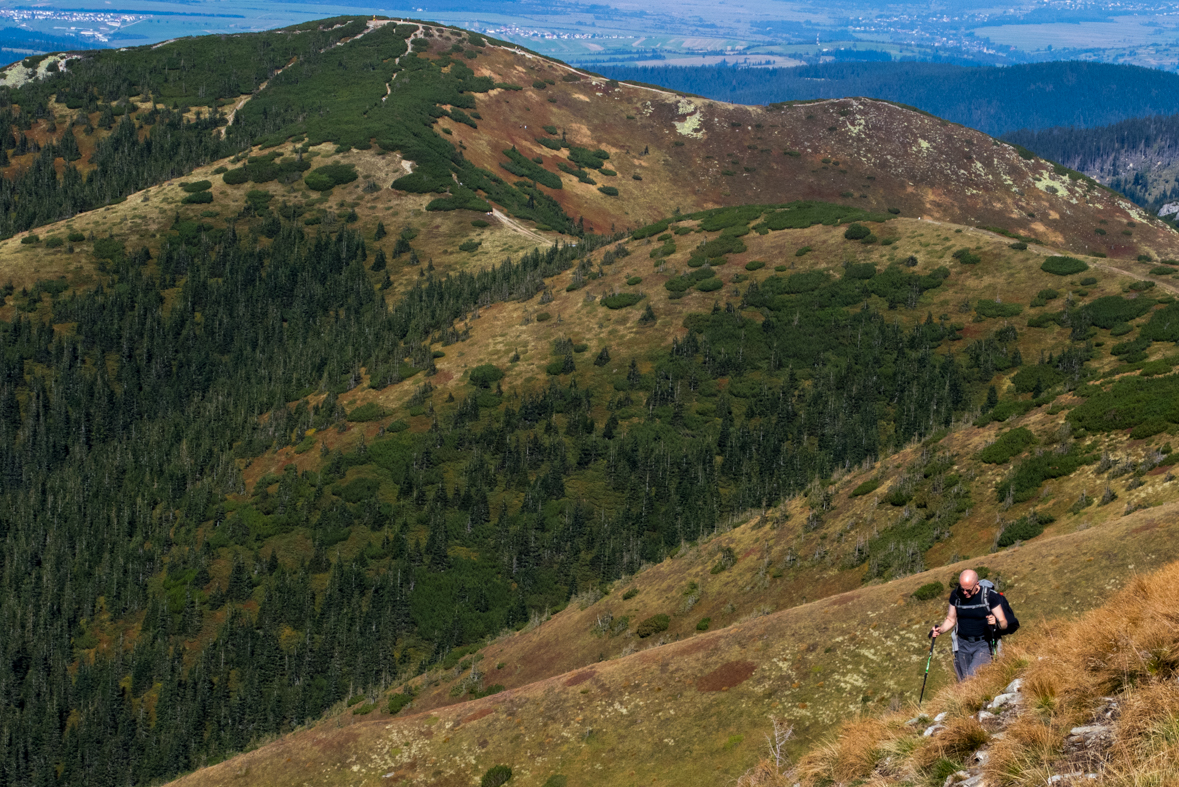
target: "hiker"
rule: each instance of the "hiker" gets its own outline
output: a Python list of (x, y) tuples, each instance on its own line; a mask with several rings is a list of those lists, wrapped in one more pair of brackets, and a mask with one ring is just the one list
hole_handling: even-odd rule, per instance
[(942, 625), (933, 627), (931, 637), (936, 637), (957, 627), (956, 636), (958, 645), (954, 659), (956, 675), (960, 681), (972, 676), (979, 667), (990, 662), (997, 632), (1005, 632), (1008, 627), (1008, 620), (1002, 607), (1001, 597), (989, 589), (982, 587), (977, 572), (967, 569), (960, 574), (958, 587), (950, 593), (948, 612)]

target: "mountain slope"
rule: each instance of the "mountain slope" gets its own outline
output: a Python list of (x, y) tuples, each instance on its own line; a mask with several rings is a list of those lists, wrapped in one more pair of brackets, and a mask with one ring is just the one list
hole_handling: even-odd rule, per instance
[[(12, 92), (7, 118), (26, 140), (0, 188), (10, 238), (0, 241), (0, 318), (0, 617), (11, 623), (0, 647), (2, 777), (9, 783), (153, 782), (221, 760), (346, 707), (345, 719), (378, 712), (407, 681), (418, 687), (413, 713), (532, 684), (625, 652), (653, 627), (682, 641), (702, 627), (899, 579), (997, 548), (1085, 529), (1121, 535), (1119, 515), (1173, 502), (1175, 266), (1175, 234), (1107, 191), (980, 135), (880, 101), (847, 101), (765, 110), (726, 106), (608, 82), (461, 31), (399, 20), (330, 20), (315, 26), (77, 59)], [(660, 580), (617, 607), (588, 605), (636, 573)], [(844, 698), (820, 691), (811, 736), (837, 720)], [(496, 678), (473, 655), (498, 638), (505, 664)], [(248, 80), (238, 68), (256, 47), (269, 52)], [(728, 544), (725, 532), (770, 511)]]
[[(927, 649), (926, 628), (944, 612), (942, 599), (920, 602), (909, 597), (922, 583), (945, 580), (978, 562), (963, 562), (893, 582), (737, 622), (726, 628), (640, 649), (637, 653), (594, 663), (479, 700), (393, 719), (357, 717), (345, 710), (335, 719), (175, 782), (181, 785), (226, 785), (248, 778), (252, 784), (367, 784), (389, 778), (405, 784), (468, 784), (496, 763), (513, 767), (513, 783), (542, 786), (558, 775), (575, 784), (719, 784), (739, 776), (764, 756), (764, 737), (775, 717), (792, 726), (800, 740), (790, 746), (795, 753), (838, 720), (869, 709), (916, 702)], [(1112, 525), (1049, 539), (986, 558), (986, 565), (1005, 579), (1027, 632), (1015, 640), (1022, 643), (1054, 617), (1077, 615), (1106, 600), (1123, 582), (1104, 578), (1152, 571), (1175, 559), (1174, 505), (1125, 518)], [(571, 636), (578, 637), (609, 609), (619, 610), (617, 591), (581, 611), (572, 607), (532, 630), (488, 647), (483, 653), (488, 675), (526, 668)], [(651, 594), (673, 599), (686, 576), (700, 576), (702, 554), (659, 563), (633, 579), (639, 598)], [(930, 678), (929, 696), (951, 679), (948, 652), (940, 648)], [(723, 540), (742, 545), (763, 542), (766, 534), (745, 526)], [(768, 534), (770, 544), (789, 533)], [(430, 676), (447, 683), (449, 673)], [(1132, 549), (1115, 546), (1132, 539)], [(789, 593), (777, 598), (791, 604)]]
[(1037, 132), (1021, 131), (1005, 135), (1004, 139), (1035, 151), (1040, 155), (1081, 171), (1126, 195), (1152, 213), (1157, 214), (1164, 205), (1179, 200), (1179, 141), (1179, 116), (1171, 115), (1133, 119), (1106, 127), (1093, 129), (1053, 128)]
[[(607, 82), (563, 65), (478, 38), (476, 47), (456, 31), (435, 27), (356, 20), (317, 32), (300, 28), (265, 35), (276, 40), (269, 80), (243, 101), (218, 97), (244, 88), (229, 85), (203, 99), (164, 80), (151, 90), (208, 107), (239, 106), (223, 142), (229, 151), (260, 141), (270, 144), (304, 135), (312, 146), (328, 140), (348, 146), (398, 151), (416, 171), (397, 187), (422, 192), (452, 192), (449, 205), (497, 203), (507, 212), (569, 231), (581, 217), (599, 232), (656, 221), (677, 205), (684, 212), (730, 204), (820, 198), (963, 223), (998, 226), (1080, 252), (1168, 257), (1175, 236), (1125, 201), (1058, 167), (1019, 157), (1014, 149), (979, 134), (880, 102), (847, 100), (767, 109), (737, 107), (681, 97), (664, 91)], [(81, 61), (64, 74), (23, 88), (28, 103), (47, 102), (56, 80), (73, 96), (100, 62)], [(1144, 224), (1133, 244), (1092, 234), (1100, 220)], [(40, 202), (111, 199), (110, 191), (88, 197), (71, 193), (19, 200), (21, 212)], [(152, 70), (168, 64), (168, 46), (126, 55)], [(365, 75), (342, 82), (331, 58)], [(228, 40), (236, 59), (245, 57), (249, 36)], [(63, 116), (49, 139), (78, 134)], [(201, 54), (199, 41), (185, 43), (181, 60)], [(223, 78), (211, 65), (208, 73), (192, 77), (214, 82)], [(505, 152), (514, 146), (528, 154), (513, 163)], [(505, 164), (525, 179), (509, 184)], [(300, 67), (278, 66), (292, 52)], [(226, 121), (215, 113), (207, 122), (211, 127)], [(41, 159), (29, 152), (18, 167)], [(175, 166), (175, 156), (160, 160), (160, 166)], [(592, 150), (614, 157), (604, 160), (589, 155)], [(263, 69), (251, 85), (262, 85)]]

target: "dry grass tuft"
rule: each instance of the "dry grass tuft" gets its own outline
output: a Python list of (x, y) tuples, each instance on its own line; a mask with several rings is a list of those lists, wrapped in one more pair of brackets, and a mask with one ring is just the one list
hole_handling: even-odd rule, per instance
[(1062, 726), (1043, 719), (1037, 714), (1028, 713), (1021, 716), (1007, 728), (1005, 737), (992, 747), (985, 771), (988, 784), (1013, 786), (1019, 785), (1044, 784), (1051, 773), (1051, 763), (1058, 759), (1070, 725)]
[(931, 704), (931, 713), (946, 712), (952, 717), (969, 716), (980, 710), (1006, 686), (1023, 662), (1015, 653), (1007, 653), (997, 661), (980, 669), (973, 680), (948, 686), (939, 693)]
[(736, 782), (736, 787), (788, 787), (794, 783), (791, 774), (781, 772), (771, 758), (763, 758), (753, 767), (740, 776)]
[(1159, 682), (1135, 692), (1123, 702), (1112, 759), (1108, 769), (1106, 783), (1118, 785), (1168, 785), (1179, 784), (1179, 685), (1173, 680), (1166, 683)]
[(914, 759), (917, 766), (922, 770), (927, 770), (940, 760), (961, 761), (988, 741), (989, 736), (975, 717), (953, 719), (947, 724), (946, 729), (929, 739), (928, 743), (915, 752)]
[(846, 723), (837, 738), (815, 748), (800, 760), (795, 772), (797, 782), (806, 785), (856, 782), (870, 777), (886, 757), (906, 756), (913, 748), (903, 742), (911, 738), (911, 730), (904, 725), (904, 714), (893, 713), (882, 717), (862, 717)]

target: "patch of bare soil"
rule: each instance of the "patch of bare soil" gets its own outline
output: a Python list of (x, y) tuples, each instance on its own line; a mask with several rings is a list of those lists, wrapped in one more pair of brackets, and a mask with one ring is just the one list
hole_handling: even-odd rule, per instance
[(710, 692), (723, 691), (739, 685), (751, 677), (756, 668), (754, 663), (747, 661), (732, 661), (724, 664), (707, 674), (699, 678), (696, 683), (697, 690), (703, 692)]

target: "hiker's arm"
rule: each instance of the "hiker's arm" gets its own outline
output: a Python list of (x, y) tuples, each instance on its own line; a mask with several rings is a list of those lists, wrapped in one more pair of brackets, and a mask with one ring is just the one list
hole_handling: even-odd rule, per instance
[(1000, 629), (1006, 630), (1008, 626), (1008, 622), (1002, 609), (1002, 605), (998, 605), (991, 610), (991, 614), (986, 618), (989, 625), (995, 625), (997, 620)]
[(935, 626), (932, 632), (932, 636), (936, 637), (943, 633), (949, 631), (955, 627), (957, 620), (956, 607), (950, 605), (945, 619), (940, 626)]

